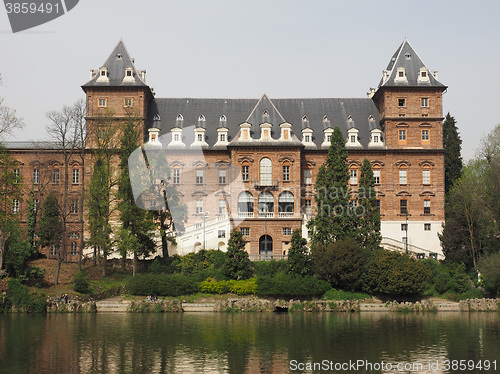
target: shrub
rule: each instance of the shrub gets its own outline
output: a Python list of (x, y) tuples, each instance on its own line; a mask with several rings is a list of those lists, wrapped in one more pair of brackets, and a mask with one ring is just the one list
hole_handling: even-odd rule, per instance
[(394, 295), (410, 295), (419, 294), (423, 292), (426, 286), (426, 282), (430, 275), (429, 269), (422, 263), (412, 258), (407, 255), (396, 252), (382, 250), (374, 252), (372, 259), (367, 266), (363, 277), (366, 289), (370, 291)]
[(192, 278), (184, 276), (180, 274), (161, 274), (157, 275), (149, 274), (139, 274), (129, 280), (127, 284), (127, 288), (131, 294), (136, 295), (179, 296), (197, 292), (199, 287), (197, 283)]
[(291, 240), (291, 244), (288, 255), (288, 269), (287, 269), (289, 273), (304, 276), (311, 275), (311, 257), (308, 250), (307, 245), (307, 240), (301, 237), (301, 229), (295, 229), (293, 233)]
[(220, 294), (229, 292), (234, 293), (238, 295), (248, 295), (257, 293), (257, 283), (255, 277), (247, 280), (240, 280), (218, 281), (208, 278), (200, 284), (200, 291), (204, 293)]
[(87, 278), (83, 272), (77, 272), (74, 277), (74, 279), (73, 290), (80, 293), (86, 293), (89, 291), (90, 287), (90, 283), (88, 278)]
[(19, 311), (32, 312), (44, 312), (46, 307), (44, 298), (39, 295), (32, 295), (28, 287), (22, 284), (19, 280), (15, 279), (10, 279), (8, 283), (6, 299), (7, 299), (7, 305), (11, 305)]
[(324, 294), (322, 298), (322, 300), (362, 300), (371, 298), (372, 297), (368, 294), (364, 293), (358, 293), (341, 290), (333, 289), (328, 289)]
[(275, 276), (279, 273), (285, 273), (288, 269), (288, 265), (287, 260), (273, 260), (267, 261), (257, 261), (253, 263), (254, 267), (254, 272), (257, 277), (267, 276), (271, 276), (271, 277)]
[(286, 296), (319, 296), (326, 292), (330, 287), (329, 283), (311, 276), (304, 277), (288, 274), (281, 273), (273, 277), (268, 276), (258, 277), (257, 280), (258, 295), (267, 296), (275, 295)]
[(320, 278), (330, 283), (332, 287), (336, 287), (353, 291), (362, 288), (362, 275), (368, 259), (368, 251), (362, 248), (352, 239), (340, 240), (326, 247), (322, 246), (317, 246), (312, 249), (314, 273)]
[(484, 283), (485, 288), (489, 291), (493, 293), (498, 295), (500, 292), (500, 254), (497, 253), (483, 258), (479, 262), (479, 268), (481, 272)]
[(241, 231), (237, 229), (232, 229), (228, 243), (228, 249), (225, 255), (225, 261), (222, 267), (222, 272), (227, 278), (236, 280), (247, 279), (251, 277), (253, 273), (252, 269), (252, 265), (249, 259), (249, 255), (245, 250), (245, 245), (246, 243), (243, 238)]
[(430, 289), (434, 288), (438, 294), (443, 294), (451, 292), (459, 294), (467, 292), (472, 289), (471, 281), (468, 275), (467, 276), (465, 265), (452, 262), (440, 263), (434, 260), (426, 260), (422, 262), (430, 272), (430, 277), (428, 283), (428, 288)]

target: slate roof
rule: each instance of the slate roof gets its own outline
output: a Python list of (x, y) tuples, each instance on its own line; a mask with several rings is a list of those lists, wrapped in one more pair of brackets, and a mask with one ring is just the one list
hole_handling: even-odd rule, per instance
[[(292, 132), (298, 139), (302, 139), (303, 116), (307, 116), (309, 122), (308, 127), (313, 130), (313, 142), (319, 147), (324, 140), (325, 115), (330, 122), (328, 127), (334, 128), (339, 127), (347, 138), (349, 124), (347, 120), (348, 116), (352, 117), (354, 125), (359, 131), (359, 140), (363, 147), (367, 147), (370, 137), (370, 129), (379, 128), (380, 114), (373, 101), (368, 98), (313, 98), (269, 99), (266, 94), (259, 99), (165, 98), (155, 98), (150, 102), (148, 110), (148, 127), (152, 127), (155, 115), (160, 114), (160, 135), (165, 135), (178, 125), (175, 120), (180, 113), (183, 117), (183, 128), (190, 126), (196, 126), (200, 115), (205, 116), (205, 140), (211, 148), (217, 141), (217, 128), (221, 126), (220, 116), (224, 115), (228, 119), (224, 124), (228, 129), (228, 141), (233, 141), (240, 129), (239, 124), (246, 122), (251, 124), (251, 137), (256, 140), (260, 138), (260, 130), (259, 125), (264, 122), (268, 122), (272, 124), (271, 138), (278, 140), (280, 136), (280, 123), (287, 122), (292, 125)], [(194, 138), (194, 134), (188, 134), (184, 130), (185, 144), (190, 145)], [(262, 118), (266, 110), (269, 117)]]
[[(422, 67), (426, 67), (418, 55), (406, 39), (405, 39), (393, 55), (386, 69), (388, 73), (388, 78), (384, 83), (383, 77), (379, 84), (379, 88), (382, 87), (441, 87), (444, 89), (447, 87), (436, 79), (432, 71), (428, 70), (429, 80), (428, 82), (419, 82), (418, 80), (419, 72)], [(396, 81), (397, 68), (404, 67), (407, 81)]]
[[(108, 74), (109, 82), (98, 82), (99, 74), (99, 70), (93, 78), (81, 87), (93, 87), (136, 86), (140, 86), (147, 87), (146, 83), (142, 81), (140, 75), (136, 69), (134, 63), (123, 42), (120, 40), (108, 58), (102, 66), (108, 68)], [(125, 74), (125, 68), (133, 68), (133, 79), (130, 81), (123, 81)]]
[(53, 150), (57, 150), (61, 148), (56, 142), (44, 141), (4, 141), (0, 143), (6, 148), (12, 150), (34, 150), (38, 149)]

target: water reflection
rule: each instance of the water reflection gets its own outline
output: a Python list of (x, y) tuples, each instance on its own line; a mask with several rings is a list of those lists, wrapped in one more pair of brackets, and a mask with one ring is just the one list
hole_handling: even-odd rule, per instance
[[(290, 373), (290, 362), (310, 364), (326, 362), (336, 364), (360, 360), (374, 364), (383, 362), (396, 368), (398, 364), (406, 363), (410, 364), (400, 372), (423, 373), (445, 372), (442, 364), (446, 360), (494, 360), (500, 356), (500, 335), (498, 313), (441, 313), (427, 314), (371, 313), (342, 314), (324, 313), (274, 314), (270, 313), (186, 313), (182, 314), (108, 314), (86, 315), (0, 315), (0, 373), (231, 373)], [(358, 368), (357, 372), (398, 372), (394, 370)], [(429, 363), (440, 362), (439, 370), (429, 371)], [(305, 368), (295, 372), (321, 372)], [(483, 371), (466, 370), (470, 373)]]

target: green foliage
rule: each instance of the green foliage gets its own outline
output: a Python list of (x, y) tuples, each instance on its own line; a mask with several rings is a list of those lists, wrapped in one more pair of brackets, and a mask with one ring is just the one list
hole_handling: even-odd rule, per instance
[(444, 155), (445, 177), (445, 193), (447, 194), (451, 188), (461, 175), (463, 164), (461, 154), (461, 147), (462, 141), (460, 137), (455, 118), (448, 113), (443, 123), (443, 137)]
[(340, 129), (336, 127), (331, 138), (331, 143), (325, 164), (320, 167), (316, 180), (315, 188), (316, 192), (315, 196), (317, 213), (313, 219), (309, 221), (308, 226), (310, 233), (311, 242), (313, 246), (325, 246), (337, 240), (341, 240), (352, 236), (354, 228), (351, 215), (349, 212), (350, 188), (348, 187), (349, 173), (347, 162), (347, 151), (345, 147), (345, 140)]
[(269, 261), (259, 261), (253, 262), (254, 272), (257, 277), (268, 276), (274, 276), (279, 273), (286, 273), (288, 269), (288, 264), (287, 260), (275, 260), (273, 259)]
[(37, 267), (32, 267), (28, 265), (28, 261), (34, 257), (31, 245), (27, 241), (21, 240), (16, 234), (10, 238), (6, 246), (5, 267), (9, 274), (24, 283), (31, 281), (40, 287), (46, 269), (40, 269)]
[(288, 254), (288, 271), (289, 273), (303, 276), (310, 275), (312, 271), (311, 266), (311, 260), (309, 252), (307, 247), (307, 243), (306, 239), (302, 238), (301, 234), (301, 230), (297, 229), (293, 232), (291, 240), (291, 245)]
[(431, 273), (424, 264), (406, 255), (401, 253), (382, 250), (374, 251), (372, 258), (367, 265), (364, 275), (365, 289), (369, 291), (383, 293), (393, 295), (413, 295), (422, 293), (425, 289), (427, 281)]
[(322, 300), (361, 300), (370, 299), (371, 297), (369, 294), (356, 292), (351, 292), (338, 289), (332, 289), (334, 288), (327, 290), (322, 297)]
[(80, 293), (85, 293), (89, 292), (90, 288), (90, 284), (89, 280), (83, 272), (77, 272), (74, 277), (73, 290)]
[(46, 198), (43, 205), (43, 214), (40, 221), (39, 230), (42, 246), (60, 245), (61, 237), (63, 233), (63, 226), (60, 207), (57, 198), (53, 193), (49, 193)]
[(358, 219), (356, 236), (360, 244), (363, 248), (374, 249), (379, 249), (382, 238), (380, 232), (381, 224), (379, 211), (376, 205), (376, 192), (374, 188), (375, 183), (372, 170), (371, 165), (368, 159), (364, 159), (361, 169), (358, 193), (358, 205), (354, 211)]
[(361, 289), (363, 285), (362, 281), (362, 277), (369, 255), (367, 250), (363, 248), (352, 239), (344, 239), (336, 242), (327, 246), (317, 246), (312, 248), (313, 266), (314, 272), (318, 278), (322, 279), (330, 283), (334, 287), (350, 290), (350, 291)]
[(130, 293), (134, 295), (141, 295), (145, 296), (149, 295), (164, 296), (180, 296), (198, 292), (199, 286), (192, 278), (184, 276), (180, 274), (139, 274), (127, 281), (127, 288)]
[(248, 253), (245, 250), (245, 243), (241, 231), (237, 229), (233, 229), (231, 232), (228, 244), (228, 249), (226, 253), (226, 260), (222, 268), (223, 274), (228, 278), (237, 280), (250, 278), (253, 274), (252, 269), (252, 265), (250, 261)]
[(28, 287), (24, 285), (17, 279), (11, 278), (8, 283), (6, 299), (7, 297), (7, 304), (12, 306), (15, 310), (19, 311), (28, 312), (45, 312), (46, 305), (43, 297), (39, 295), (32, 295)]
[(155, 274), (159, 274), (163, 273), (166, 274), (170, 274), (173, 272), (172, 259), (169, 257), (165, 258), (160, 256), (158, 256), (149, 264), (148, 269), (148, 273)]
[(496, 253), (485, 257), (481, 259), (479, 263), (479, 267), (484, 284), (485, 289), (497, 295), (500, 294), (500, 253)]
[(460, 294), (471, 290), (471, 281), (466, 272), (465, 264), (459, 264), (451, 262), (439, 263), (434, 260), (429, 259), (421, 262), (430, 270), (430, 275), (428, 288), (430, 289), (434, 288), (435, 292), (440, 295), (451, 292)]
[(258, 277), (257, 279), (258, 295), (263, 296), (319, 296), (325, 293), (331, 286), (326, 282), (311, 276), (303, 277), (291, 274), (280, 273), (273, 277), (269, 276)]
[(238, 295), (248, 295), (257, 293), (257, 283), (256, 278), (253, 278), (245, 280), (238, 280), (218, 281), (208, 278), (200, 284), (200, 291), (204, 293), (218, 294), (227, 293), (234, 293)]

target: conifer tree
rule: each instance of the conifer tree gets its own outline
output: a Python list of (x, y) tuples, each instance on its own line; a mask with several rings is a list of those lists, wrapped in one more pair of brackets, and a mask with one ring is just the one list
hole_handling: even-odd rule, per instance
[(347, 151), (345, 147), (345, 140), (340, 129), (336, 127), (331, 138), (331, 142), (325, 164), (321, 166), (319, 170), (315, 187), (316, 191), (316, 216), (308, 224), (312, 245), (327, 245), (334, 241), (344, 239), (353, 234), (352, 219), (349, 209), (350, 193), (350, 188), (348, 187), (349, 173), (347, 162)]
[(445, 192), (447, 195), (453, 185), (460, 177), (462, 173), (463, 163), (461, 153), (461, 147), (462, 141), (459, 134), (455, 118), (448, 113), (443, 124), (443, 139), (444, 155), (445, 177)]
[(241, 231), (237, 229), (232, 229), (228, 243), (228, 249), (226, 253), (226, 260), (222, 268), (223, 274), (228, 278), (237, 280), (250, 278), (252, 275), (252, 266), (248, 254), (245, 249), (245, 243)]
[(369, 160), (365, 159), (362, 165), (359, 183), (358, 198), (358, 206), (356, 210), (356, 214), (358, 219), (357, 230), (357, 236), (362, 247), (370, 249), (375, 249), (379, 248), (381, 240), (380, 228), (381, 224), (379, 211), (376, 205), (376, 192), (374, 188), (375, 180), (374, 182), (373, 172)]
[(289, 273), (306, 276), (311, 274), (311, 260), (309, 252), (307, 247), (307, 243), (306, 239), (302, 238), (300, 229), (293, 230), (291, 241), (291, 245), (288, 254), (288, 269)]
[(133, 252), (133, 274), (136, 275), (138, 256), (146, 256), (155, 248), (153, 237), (155, 227), (152, 212), (146, 210), (141, 208), (136, 204), (131, 185), (128, 164), (128, 158), (138, 146), (138, 132), (133, 122), (129, 120), (125, 125), (121, 139), (120, 170), (120, 176), (118, 192), (119, 201), (118, 208), (121, 212), (120, 217), (122, 223), (122, 227), (134, 240), (127, 240), (128, 243), (138, 243), (129, 247), (121, 247), (123, 266), (127, 252)]

